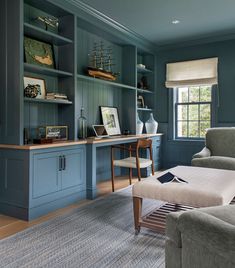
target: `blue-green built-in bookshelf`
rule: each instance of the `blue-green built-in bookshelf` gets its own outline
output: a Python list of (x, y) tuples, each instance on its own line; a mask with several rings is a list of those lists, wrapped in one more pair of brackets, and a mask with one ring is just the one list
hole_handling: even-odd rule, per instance
[(86, 75), (82, 75), (78, 74), (77, 77), (80, 80), (84, 80), (92, 82), (101, 84), (109, 86), (117, 87), (127, 89), (136, 90), (136, 87), (127, 85), (125, 84), (118, 83), (114, 81), (103, 80), (98, 78), (91, 77)]
[(29, 98), (25, 97), (24, 100), (26, 102), (41, 103), (47, 104), (45, 103), (51, 104), (55, 104), (70, 105), (72, 104), (72, 102), (67, 100), (53, 99), (45, 99), (33, 98)]
[[(17, 96), (17, 100), (9, 99), (9, 105), (13, 104), (17, 111), (18, 118), (11, 118), (11, 124), (15, 125), (15, 137), (4, 136), (5, 143), (23, 144), (23, 138), (24, 128), (32, 129), (38, 126), (50, 124), (69, 126), (69, 139), (76, 139), (78, 131), (77, 120), (79, 116), (81, 107), (85, 108), (85, 113), (88, 118), (89, 126), (102, 123), (100, 113), (99, 106), (117, 106), (119, 111), (120, 123), (123, 129), (127, 129), (134, 134), (136, 130), (136, 123), (137, 111), (142, 119), (148, 112), (152, 111), (154, 104), (155, 80), (155, 52), (149, 49), (149, 43), (145, 49), (142, 40), (138, 43), (138, 38), (131, 38), (127, 32), (123, 34), (123, 29), (119, 30), (108, 24), (99, 22), (87, 13), (80, 12), (79, 5), (65, 2), (61, 0), (47, 0), (43, 1), (31, 0), (13, 0), (14, 5), (6, 1), (8, 7), (15, 10), (19, 15), (20, 21), (12, 21), (11, 25), (7, 24), (7, 31), (14, 33), (14, 40), (4, 33), (5, 39), (9, 38), (8, 42), (9, 46), (7, 58), (8, 63), (3, 65), (11, 68), (11, 76), (3, 76), (8, 78), (7, 83), (12, 89), (17, 81), (18, 86), (13, 96)], [(89, 57), (96, 43), (103, 42), (104, 46), (112, 48), (114, 64), (113, 71), (119, 74), (116, 81), (108, 81), (88, 76), (87, 68), (91, 63)], [(24, 35), (52, 45), (54, 53), (55, 68), (49, 68), (25, 62), (24, 53)], [(45, 79), (46, 92), (62, 93), (67, 95), (69, 101), (33, 99), (24, 98), (24, 89), (23, 76)], [(45, 24), (37, 20), (38, 16), (45, 17), (55, 16), (59, 21), (58, 30), (50, 26), (46, 29)], [(150, 109), (137, 109), (137, 99), (140, 94), (144, 97), (145, 105)], [(142, 76), (146, 76), (148, 83), (147, 89), (138, 88), (138, 83)], [(3, 109), (7, 111), (6, 104), (2, 103)], [(138, 64), (143, 64), (146, 68), (139, 68)], [(2, 41), (2, 51), (6, 51), (3, 43)], [(6, 118), (3, 113), (1, 117)]]
[(153, 71), (146, 68), (144, 68), (137, 66), (137, 72), (139, 73), (146, 74), (153, 73)]
[(64, 78), (68, 77), (72, 77), (73, 75), (72, 73), (59, 70), (55, 69), (53, 69), (36, 65), (25, 63), (24, 64), (24, 69), (26, 72), (30, 72), (39, 74), (52, 76), (55, 77)]
[(67, 38), (53, 32), (48, 31), (33, 25), (26, 22), (24, 24), (24, 34), (33, 38), (46, 42), (50, 43), (54, 45), (59, 45), (59, 46), (68, 44), (73, 43), (73, 40)]

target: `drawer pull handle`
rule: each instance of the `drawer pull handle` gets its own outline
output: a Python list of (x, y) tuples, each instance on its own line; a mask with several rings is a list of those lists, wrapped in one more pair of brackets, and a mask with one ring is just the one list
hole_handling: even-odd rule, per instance
[(67, 157), (63, 156), (63, 170), (67, 169), (66, 168), (66, 158)]
[(62, 171), (62, 158), (63, 157), (59, 156), (59, 171)]

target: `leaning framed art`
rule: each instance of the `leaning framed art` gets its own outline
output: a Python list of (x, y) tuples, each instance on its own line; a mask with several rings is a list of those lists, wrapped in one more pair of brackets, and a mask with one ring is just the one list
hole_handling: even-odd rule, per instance
[(104, 125), (109, 136), (110, 135), (120, 135), (121, 133), (119, 120), (118, 111), (117, 107), (101, 106), (100, 105), (101, 114), (103, 122)]
[(55, 68), (54, 53), (53, 47), (51, 44), (36, 40), (25, 36), (24, 39), (24, 48), (25, 58), (25, 62), (31, 64), (42, 66), (53, 69)]

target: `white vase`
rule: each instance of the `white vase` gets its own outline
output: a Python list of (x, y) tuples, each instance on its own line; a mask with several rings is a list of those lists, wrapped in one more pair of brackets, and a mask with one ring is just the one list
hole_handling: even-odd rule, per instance
[(147, 134), (156, 134), (158, 126), (158, 122), (155, 121), (153, 117), (153, 113), (150, 113), (150, 118), (146, 121), (145, 126)]
[(137, 136), (138, 135), (142, 134), (143, 130), (144, 123), (143, 125), (143, 123), (140, 119), (138, 114), (137, 113), (137, 117), (136, 132)]

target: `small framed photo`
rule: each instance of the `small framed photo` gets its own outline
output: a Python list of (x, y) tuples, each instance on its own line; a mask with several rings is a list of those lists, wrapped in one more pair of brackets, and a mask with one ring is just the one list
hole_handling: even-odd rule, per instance
[(24, 89), (28, 86), (37, 86), (38, 90), (38, 94), (37, 94), (36, 98), (41, 99), (45, 99), (46, 95), (46, 84), (44, 79), (29, 77), (24, 77)]
[(100, 106), (101, 114), (103, 122), (103, 124), (105, 127), (108, 134), (109, 135), (120, 135), (121, 133), (119, 119), (118, 113), (118, 109), (115, 107)]
[(145, 107), (144, 100), (143, 96), (139, 95), (137, 99), (137, 106), (140, 108), (144, 108)]
[(49, 68), (55, 69), (54, 52), (53, 47), (51, 44), (39, 41), (25, 36), (24, 39), (24, 48), (25, 58), (25, 62), (31, 64), (42, 66)]

